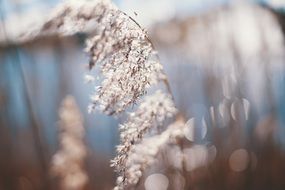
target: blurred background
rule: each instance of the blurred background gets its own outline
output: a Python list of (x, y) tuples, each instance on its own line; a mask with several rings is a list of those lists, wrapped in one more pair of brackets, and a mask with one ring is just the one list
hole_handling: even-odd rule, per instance
[[(187, 120), (193, 117), (198, 121), (197, 128), (207, 135), (203, 138), (196, 141), (196, 147), (189, 151), (197, 157), (189, 156), (189, 160), (194, 160), (187, 176), (188, 182), (187, 188), (176, 185), (172, 179), (167, 187), (157, 186), (142, 182), (138, 189), (232, 189), (285, 190), (285, 56), (284, 39), (285, 19), (285, 0), (262, 0), (258, 1), (226, 0), (114, 0), (116, 4), (146, 28), (158, 51), (173, 90), (176, 105)], [(58, 111), (62, 100), (68, 94), (74, 96), (83, 116), (86, 133), (85, 141), (88, 151), (85, 167), (89, 177), (89, 182), (85, 189), (112, 189), (115, 179), (113, 169), (109, 167), (109, 160), (115, 156), (115, 146), (119, 143), (118, 126), (119, 120), (99, 113), (88, 114), (87, 109), (90, 94), (93, 88), (85, 84), (83, 78), (89, 58), (83, 52), (85, 36), (64, 37), (52, 36), (22, 43), (17, 38), (35, 24), (40, 22), (59, 1), (55, 0), (0, 0), (0, 190), (58, 189), (57, 180), (50, 177), (50, 162), (59, 145), (58, 136)], [(207, 156), (197, 146), (205, 146), (211, 144), (214, 149), (214, 158), (210, 164), (202, 164), (197, 161)], [(149, 173), (156, 173), (155, 167)]]

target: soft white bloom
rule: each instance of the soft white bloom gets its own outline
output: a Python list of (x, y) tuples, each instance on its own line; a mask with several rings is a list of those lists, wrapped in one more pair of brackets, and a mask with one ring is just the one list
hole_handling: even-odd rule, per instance
[[(172, 124), (163, 132), (161, 134), (150, 137), (145, 138), (139, 143), (127, 148), (128, 152), (121, 153), (114, 161), (115, 167), (119, 166), (120, 175), (117, 179), (117, 185), (115, 189), (121, 190), (127, 187), (135, 186), (139, 181), (142, 175), (144, 170), (151, 165), (157, 160), (156, 157), (160, 150), (161, 151), (163, 147), (170, 145), (177, 145), (177, 140), (184, 137), (184, 130), (185, 125), (183, 121), (179, 120)], [(124, 163), (115, 163), (119, 160), (120, 161), (124, 161)]]
[(84, 128), (82, 124), (83, 122), (81, 115), (78, 109), (74, 99), (70, 95), (64, 99), (61, 108), (59, 112), (60, 120), (60, 124), (59, 126), (61, 130), (60, 139), (60, 148), (54, 156), (53, 155), (51, 166), (52, 173), (56, 176), (59, 176), (61, 179), (60, 183), (63, 190), (75, 190), (82, 189), (86, 184), (88, 180), (87, 175), (83, 169), (83, 163), (87, 153), (86, 148), (83, 142), (84, 134)]
[(164, 93), (158, 90), (153, 95), (147, 96), (145, 98), (140, 104), (138, 108), (134, 113), (130, 113), (127, 122), (120, 126), (121, 133), (120, 138), (121, 136), (121, 145), (117, 146), (118, 156), (114, 160), (114, 166), (116, 166), (117, 170), (120, 171), (122, 167), (121, 167), (124, 163), (128, 152), (133, 144), (137, 143), (141, 140), (143, 136), (149, 129), (153, 129), (161, 126), (167, 117), (171, 117), (176, 113), (176, 109), (170, 95)]
[[(49, 35), (55, 33), (62, 35), (72, 35), (79, 32), (88, 32), (91, 25), (96, 30), (91, 33), (93, 34), (86, 42), (86, 47), (85, 51), (89, 54), (89, 69), (92, 70), (96, 65), (100, 72), (98, 80), (102, 82), (95, 88), (95, 92), (90, 97), (92, 102), (88, 108), (88, 112), (92, 112), (96, 109), (108, 114), (117, 114), (123, 112), (131, 105), (135, 104), (139, 98), (146, 94), (148, 88), (162, 81), (166, 82), (166, 76), (150, 41), (145, 32), (136, 21), (121, 11), (108, 0), (99, 0), (95, 1), (67, 1), (58, 7), (42, 27), (40, 33), (44, 35)], [(176, 111), (171, 95), (157, 91), (154, 95), (146, 96), (143, 101), (139, 102), (137, 110), (129, 116), (128, 120), (121, 127), (121, 144), (117, 147), (118, 155), (114, 160), (113, 164), (121, 176), (117, 181), (118, 184), (125, 183), (126, 175), (124, 168), (128, 167), (130, 171), (128, 174), (128, 183), (133, 184), (137, 183), (142, 174), (141, 165), (137, 164), (129, 166), (129, 154), (133, 146), (141, 141), (142, 137), (148, 130), (157, 128), (161, 126), (167, 118), (172, 117)], [(154, 146), (147, 151), (150, 158), (157, 153), (160, 142), (164, 142), (169, 137), (163, 134), (156, 146)], [(95, 77), (87, 74), (84, 79), (88, 82), (95, 82)]]
[[(93, 106), (88, 107), (90, 111), (96, 108), (108, 114), (115, 114), (126, 110), (127, 107), (135, 103), (138, 99), (146, 93), (147, 88), (165, 79), (165, 74), (163, 73), (162, 66), (158, 60), (156, 53), (153, 49), (152, 45), (145, 32), (138, 23), (121, 11), (113, 4), (109, 0), (85, 1), (67, 1), (57, 7), (39, 31), (39, 35), (50, 35), (55, 33), (61, 35), (72, 35), (81, 32), (88, 32), (94, 30), (90, 38), (86, 42), (86, 52), (90, 55), (89, 66), (90, 71), (96, 64), (101, 73), (100, 78), (102, 83), (98, 89), (94, 92), (95, 99), (91, 99)], [(92, 82), (93, 80), (88, 75), (87, 81)]]
[(120, 11), (116, 11), (112, 17), (103, 19), (102, 22), (106, 22), (102, 30), (95, 36), (88, 40), (86, 50), (91, 57), (89, 65), (91, 70), (95, 64), (100, 64), (100, 67), (102, 75), (102, 87), (94, 92), (98, 97), (97, 101), (93, 101), (93, 104), (98, 105), (98, 108), (102, 111), (109, 114), (119, 113), (125, 110), (130, 105), (136, 102), (138, 98), (146, 93), (146, 89), (164, 79), (165, 79), (162, 66), (157, 59), (151, 44), (144, 31), (127, 16)]

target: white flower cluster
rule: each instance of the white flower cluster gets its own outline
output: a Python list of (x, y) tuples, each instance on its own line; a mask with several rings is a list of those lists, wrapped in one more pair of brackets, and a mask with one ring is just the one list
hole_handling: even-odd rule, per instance
[[(89, 26), (93, 26), (95, 31), (91, 37), (86, 42), (87, 46), (85, 50), (90, 56), (89, 67), (90, 71), (97, 64), (101, 75), (95, 77), (91, 74), (85, 76), (86, 82), (95, 84), (95, 78), (99, 80), (101, 84), (95, 88), (97, 90), (91, 96), (92, 103), (89, 107), (89, 111), (93, 111), (97, 109), (107, 114), (117, 114), (126, 110), (129, 106), (134, 104), (139, 98), (145, 94), (148, 88), (162, 81), (169, 87), (162, 67), (154, 50), (151, 42), (148, 38), (145, 32), (137, 22), (114, 6), (109, 0), (105, 0), (89, 1), (86, 0), (82, 1), (68, 1), (57, 8), (49, 20), (45, 23), (41, 29), (41, 34), (47, 34), (57, 33), (61, 35), (71, 35), (80, 32), (88, 32)], [(113, 165), (124, 180), (128, 177), (125, 172), (126, 167), (130, 167), (127, 162), (129, 154), (133, 146), (139, 143), (146, 132), (150, 129), (156, 128), (162, 125), (167, 117), (173, 116), (176, 112), (172, 97), (168, 94), (158, 91), (154, 94), (146, 97), (143, 101), (139, 102), (138, 108), (135, 112), (130, 114), (127, 122), (121, 126), (121, 145), (117, 147), (118, 155), (113, 161)]]
[(178, 141), (177, 140), (184, 137), (184, 132), (185, 122), (178, 120), (172, 124), (163, 132), (161, 134), (146, 138), (143, 139), (141, 143), (134, 145), (128, 154), (130, 155), (126, 159), (123, 172), (117, 179), (117, 185), (114, 190), (122, 190), (136, 185), (139, 181), (142, 175), (144, 170), (151, 165), (156, 161), (157, 154), (161, 151), (163, 147), (170, 145), (176, 145)]
[(121, 11), (117, 10), (102, 18), (99, 33), (87, 41), (87, 46), (86, 50), (90, 56), (89, 68), (92, 69), (95, 64), (100, 64), (100, 67), (102, 75), (102, 83), (91, 98), (92, 101), (91, 110), (95, 108), (97, 104), (99, 109), (108, 114), (114, 114), (122, 112), (130, 105), (136, 102), (137, 99), (146, 93), (146, 89), (151, 86), (166, 78), (163, 72), (162, 66), (158, 60), (150, 42), (142, 28)]
[(146, 93), (146, 89), (151, 86), (166, 78), (163, 72), (162, 66), (158, 60), (156, 53), (153, 49), (152, 45), (145, 32), (138, 23), (121, 11), (113, 4), (108, 0), (103, 0), (89, 1), (86, 0), (82, 1), (67, 1), (58, 7), (38, 32), (42, 35), (50, 35), (56, 33), (60, 35), (72, 35), (79, 32), (89, 32), (95, 28), (95, 34), (86, 41), (86, 52), (90, 55), (89, 67), (90, 71), (96, 64), (100, 66), (100, 70), (101, 74), (99, 78), (102, 82), (91, 97), (92, 104), (89, 107), (89, 111), (93, 111), (96, 108), (110, 115), (122, 112), (129, 106), (135, 103), (137, 99)]
[[(145, 99), (139, 106), (137, 110), (129, 115), (128, 121), (120, 126), (121, 134), (120, 136), (121, 140), (121, 144), (117, 148), (118, 155), (116, 157), (112, 162), (112, 166), (115, 167), (117, 172), (122, 176), (117, 179), (123, 179), (124, 183), (129, 183), (133, 184), (132, 180), (126, 170), (127, 167), (130, 167), (129, 162), (129, 156), (133, 150), (131, 149), (136, 145), (137, 147), (143, 137), (143, 136), (149, 129), (153, 129), (158, 127), (162, 125), (166, 118), (172, 116), (176, 113), (176, 109), (172, 100), (170, 96), (158, 90), (153, 95), (145, 97)], [(129, 181), (125, 182), (125, 179)]]
[(86, 156), (86, 148), (83, 142), (84, 134), (84, 128), (82, 124), (82, 119), (79, 111), (77, 107), (74, 99), (70, 95), (64, 99), (59, 113), (60, 117), (60, 125), (59, 125), (61, 132), (60, 137), (60, 150), (53, 156), (51, 166), (51, 170), (54, 175), (61, 178), (60, 184), (62, 189), (67, 190), (74, 190), (83, 189), (86, 184), (88, 180), (87, 175), (83, 169), (83, 163)]

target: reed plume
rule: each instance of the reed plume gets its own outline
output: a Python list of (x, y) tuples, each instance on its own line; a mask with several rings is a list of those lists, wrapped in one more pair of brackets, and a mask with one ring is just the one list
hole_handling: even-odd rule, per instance
[(52, 158), (51, 169), (53, 175), (60, 177), (60, 181), (61, 189), (66, 190), (82, 190), (87, 183), (88, 177), (86, 173), (83, 168), (84, 162), (87, 152), (84, 142), (83, 143), (85, 131), (83, 125), (83, 120), (79, 110), (73, 97), (68, 95), (63, 101), (59, 113), (60, 120), (59, 124), (60, 134), (59, 138), (60, 142), (60, 148)]
[[(63, 3), (56, 8), (38, 31), (38, 35), (47, 35), (56, 34), (65, 36), (82, 32), (89, 33), (89, 37), (86, 41), (86, 46), (85, 50), (89, 56), (89, 70), (92, 70), (97, 63), (99, 67), (101, 75), (93, 78), (99, 78), (100, 84), (94, 88), (97, 90), (91, 95), (91, 104), (88, 111), (92, 111), (96, 108), (103, 112), (111, 115), (120, 113), (126, 110), (129, 106), (134, 104), (141, 96), (145, 95), (148, 88), (166, 79), (163, 69), (154, 50), (151, 42), (148, 38), (146, 32), (137, 22), (120, 10), (113, 4), (109, 0), (85, 1), (67, 1)], [(92, 76), (91, 72), (88, 77)]]
[(144, 138), (141, 142), (134, 145), (127, 151), (123, 154), (124, 153), (119, 154), (118, 157), (124, 157), (125, 160), (123, 165), (119, 163), (115, 163), (115, 166), (121, 170), (121, 175), (117, 179), (117, 185), (114, 190), (130, 189), (135, 187), (138, 183), (143, 174), (144, 170), (151, 166), (154, 162), (158, 161), (157, 156), (160, 151), (165, 147), (172, 145), (179, 145), (179, 139), (184, 138), (184, 133), (185, 123), (181, 120), (177, 120), (177, 121), (168, 126), (166, 130), (159, 134), (152, 136)]
[[(86, 46), (85, 50), (89, 56), (89, 71), (99, 66), (100, 75), (95, 77), (91, 72), (85, 76), (86, 81), (90, 83), (96, 83), (95, 78), (99, 78), (100, 84), (94, 88), (97, 90), (91, 95), (91, 103), (87, 109), (91, 112), (97, 109), (109, 115), (118, 114), (124, 112), (132, 105), (137, 104), (138, 106), (135, 112), (129, 114), (128, 119), (125, 123), (120, 126), (121, 134), (121, 144), (117, 148), (118, 154), (112, 163), (119, 175), (118, 180), (122, 178), (125, 183), (118, 185), (121, 189), (131, 181), (129, 174), (126, 170), (128, 163), (129, 155), (132, 150), (133, 146), (139, 144), (143, 138), (145, 134), (163, 125), (165, 120), (172, 117), (176, 112), (176, 110), (168, 83), (161, 64), (151, 42), (148, 37), (145, 30), (133, 19), (120, 10), (108, 0), (96, 1), (67, 1), (60, 5), (55, 10), (43, 25), (40, 30), (41, 34), (49, 35), (55, 33), (62, 35), (72, 35), (79, 32), (87, 32), (91, 24), (95, 27), (94, 32), (89, 32), (89, 39), (86, 40)], [(153, 94), (147, 96), (143, 99), (139, 99), (147, 93), (147, 89), (154, 86), (161, 82), (166, 85), (167, 92), (157, 91)]]
[[(142, 101), (138, 108), (135, 112), (129, 114), (128, 121), (120, 126), (121, 134), (120, 133), (121, 141), (120, 146), (117, 146), (117, 156), (112, 162), (111, 166), (115, 167), (117, 172), (120, 174), (117, 181), (122, 181), (128, 184), (128, 183), (133, 184), (135, 180), (131, 176), (130, 172), (125, 170), (129, 167), (129, 156), (133, 150), (133, 146), (138, 146), (144, 136), (149, 130), (153, 130), (158, 128), (162, 126), (167, 117), (171, 117), (175, 114), (177, 110), (175, 108), (171, 98), (168, 94), (162, 93), (161, 91), (157, 91), (154, 95), (146, 96), (144, 101)], [(118, 185), (122, 187), (122, 184)]]

